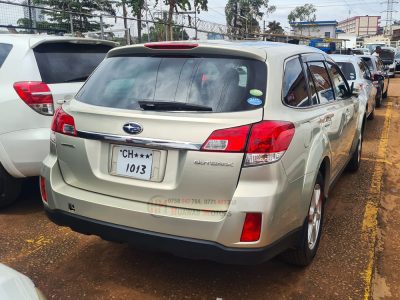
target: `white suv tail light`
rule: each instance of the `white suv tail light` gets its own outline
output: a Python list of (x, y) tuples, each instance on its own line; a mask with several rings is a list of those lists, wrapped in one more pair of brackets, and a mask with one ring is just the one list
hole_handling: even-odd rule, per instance
[(250, 125), (218, 130), (214, 131), (203, 145), (201, 149), (203, 151), (226, 152), (237, 152), (246, 154), (245, 159), (244, 166), (253, 166), (276, 162), (284, 155), (290, 144), (295, 132), (295, 127), (293, 123), (284, 121), (263, 121)]
[(56, 111), (53, 118), (52, 122), (51, 127), (52, 132), (54, 132), (66, 135), (75, 136), (77, 135), (74, 119), (71, 115), (67, 114), (60, 106)]
[(25, 81), (23, 82), (16, 82), (13, 86), (15, 90), (21, 99), (30, 107), (37, 112), (41, 114), (50, 116), (54, 114), (54, 109), (53, 98), (50, 90), (47, 84), (42, 82)]

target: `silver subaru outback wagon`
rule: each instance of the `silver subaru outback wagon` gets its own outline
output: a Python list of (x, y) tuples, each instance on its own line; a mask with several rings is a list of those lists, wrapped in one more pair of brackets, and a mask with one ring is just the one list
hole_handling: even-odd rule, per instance
[(280, 254), (289, 262), (299, 265), (308, 265), (316, 254), (321, 234), (325, 201), (332, 183), (345, 168), (357, 170), (360, 164), (365, 108), (352, 93), (351, 89), (337, 65), (324, 53), (310, 47), (262, 42), (169, 42), (123, 47), (112, 50), (75, 97), (56, 112), (52, 123), (51, 150), (42, 167), (40, 183), (45, 210), (53, 222), (85, 234), (94, 234), (108, 240), (130, 243), (139, 247), (197, 259), (208, 259), (226, 263), (247, 264), (259, 263)]

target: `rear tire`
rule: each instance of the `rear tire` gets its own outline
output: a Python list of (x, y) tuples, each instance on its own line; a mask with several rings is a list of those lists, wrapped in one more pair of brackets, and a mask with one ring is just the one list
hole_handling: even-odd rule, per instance
[(21, 179), (17, 179), (8, 174), (6, 170), (4, 169), (2, 165), (0, 165), (0, 208), (6, 207), (7, 206), (15, 202), (20, 194), (21, 190), (21, 183), (22, 185)]
[(373, 120), (375, 116), (375, 106), (372, 111), (369, 115), (367, 119), (369, 120)]
[(376, 103), (376, 107), (379, 107), (377, 108), (381, 107), (383, 97), (383, 93), (382, 88), (379, 88), (375, 103)]
[(356, 149), (353, 154), (347, 166), (347, 170), (351, 172), (355, 172), (359, 169), (361, 162), (362, 153), (362, 149), (363, 137), (361, 133), (358, 141)]
[(324, 193), (324, 181), (321, 173), (319, 172), (315, 183), (309, 208), (308, 214), (304, 223), (299, 246), (294, 249), (290, 249), (282, 253), (281, 257), (286, 262), (298, 266), (306, 266), (310, 264), (316, 255), (319, 245), (322, 230), (324, 210), (324, 204), (325, 200)]

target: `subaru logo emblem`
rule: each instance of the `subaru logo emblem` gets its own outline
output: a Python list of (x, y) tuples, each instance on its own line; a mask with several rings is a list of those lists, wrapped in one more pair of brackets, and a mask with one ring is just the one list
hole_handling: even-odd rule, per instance
[(143, 130), (142, 126), (140, 124), (133, 122), (129, 122), (125, 124), (124, 123), (123, 129), (126, 133), (131, 134), (138, 134), (142, 132)]

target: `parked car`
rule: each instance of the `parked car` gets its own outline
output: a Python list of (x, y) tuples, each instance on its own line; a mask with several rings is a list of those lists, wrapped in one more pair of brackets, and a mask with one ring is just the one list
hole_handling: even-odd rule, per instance
[(308, 265), (316, 254), (322, 230), (324, 207), (331, 185), (345, 168), (355, 171), (359, 168), (366, 115), (365, 108), (353, 94), (340, 69), (332, 59), (320, 50), (311, 47), (265, 42), (251, 42), (235, 43), (221, 41), (204, 43), (183, 42), (153, 43), (112, 49), (73, 100), (58, 109), (53, 119), (50, 153), (44, 161), (40, 182), (44, 207), (51, 221), (82, 233), (98, 235), (107, 240), (129, 242), (140, 247), (198, 259), (209, 259), (227, 263), (248, 264), (264, 261), (282, 252), (286, 260), (297, 265)]
[(387, 70), (388, 74), (390, 78), (394, 78), (395, 77), (396, 67), (396, 63), (395, 58), (396, 48), (390, 47), (382, 47), (382, 50), (380, 54), (380, 57), (384, 65)]
[(31, 279), (15, 270), (10, 268), (3, 264), (0, 264), (0, 299), (5, 300), (17, 300), (21, 299), (28, 300), (45, 300), (45, 298), (41, 291), (37, 289)]
[[(356, 56), (340, 55), (331, 55), (332, 59), (336, 62), (341, 69), (349, 84), (353, 86), (355, 94), (356, 92), (359, 96), (359, 98), (366, 106), (367, 118), (371, 120), (374, 118), (374, 114), (376, 105), (380, 106), (382, 99), (382, 91), (379, 87), (379, 81), (374, 81), (372, 74), (369, 69), (365, 62), (361, 58)], [(380, 92), (378, 94), (378, 87)]]
[[(390, 81), (388, 71), (385, 67), (382, 61), (379, 57), (371, 55), (369, 56), (360, 56), (366, 63), (370, 70), (373, 76), (374, 80), (379, 81), (379, 86), (382, 92), (383, 98), (387, 98), (388, 94), (388, 90)], [(379, 103), (377, 103), (377, 107), (379, 107)], [(378, 95), (380, 93), (379, 89), (378, 91)]]
[(395, 57), (396, 69), (396, 73), (400, 72), (400, 51), (398, 51), (397, 53), (396, 51)]
[(0, 207), (8, 205), (18, 198), (21, 185), (21, 178), (39, 175), (42, 161), (48, 153), (51, 121), (56, 107), (73, 97), (86, 79), (103, 59), (108, 51), (114, 47), (114, 43), (99, 40), (65, 37), (59, 37), (40, 35), (0, 34), (0, 186)]
[(354, 54), (363, 55), (371, 55), (371, 53), (369, 49), (370, 48), (353, 48), (352, 50)]

